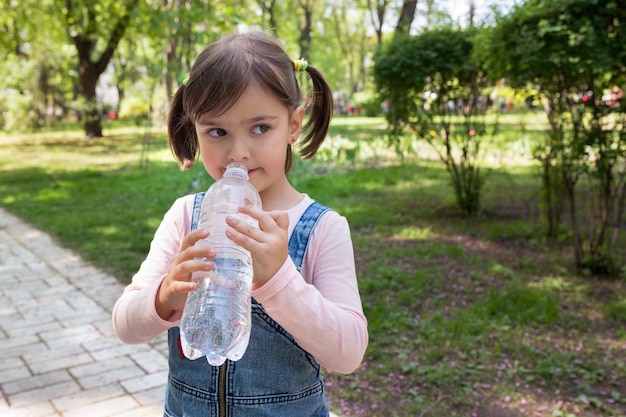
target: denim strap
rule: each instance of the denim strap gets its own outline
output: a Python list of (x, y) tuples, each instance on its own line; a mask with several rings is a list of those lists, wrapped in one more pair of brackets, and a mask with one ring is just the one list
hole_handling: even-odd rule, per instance
[(305, 211), (296, 225), (289, 240), (288, 247), (288, 252), (297, 268), (300, 273), (301, 271), (302, 265), (309, 241), (310, 236), (316, 224), (320, 218), (329, 208), (317, 202), (313, 202)]
[[(313, 202), (305, 211), (294, 228), (288, 244), (288, 252), (297, 268), (300, 273), (302, 264), (307, 249), (310, 236), (317, 222), (322, 215), (330, 209), (318, 202)], [(195, 230), (198, 226), (202, 202), (205, 192), (195, 194), (191, 223), (191, 231)]]
[(205, 194), (205, 192), (200, 192), (195, 195), (190, 229), (192, 231), (196, 229), (198, 225), (200, 217), (201, 211), (202, 202)]

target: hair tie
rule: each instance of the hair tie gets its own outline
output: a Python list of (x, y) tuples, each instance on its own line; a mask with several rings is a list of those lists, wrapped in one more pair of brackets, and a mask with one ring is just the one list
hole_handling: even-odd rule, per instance
[(301, 72), (299, 71), (305, 72), (308, 66), (308, 62), (306, 60), (301, 58), (301, 59), (294, 60), (293, 63), (294, 71), (297, 72)]
[(188, 74), (183, 78), (182, 83), (185, 86), (187, 86), (188, 82), (189, 82), (190, 74)]

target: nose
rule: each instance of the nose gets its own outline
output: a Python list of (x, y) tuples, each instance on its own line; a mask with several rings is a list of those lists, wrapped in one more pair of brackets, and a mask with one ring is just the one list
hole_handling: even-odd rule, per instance
[(228, 152), (228, 159), (231, 161), (244, 161), (249, 159), (250, 155), (250, 150), (246, 139), (240, 137), (236, 137), (231, 141), (231, 145)]

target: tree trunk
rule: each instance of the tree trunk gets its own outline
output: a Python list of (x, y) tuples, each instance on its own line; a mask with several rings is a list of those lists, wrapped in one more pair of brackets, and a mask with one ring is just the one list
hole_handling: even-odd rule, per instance
[(274, 37), (278, 37), (277, 26), (277, 22), (276, 18), (275, 13), (276, 0), (259, 0), (258, 3), (262, 10), (263, 15), (267, 16), (267, 20), (269, 25), (269, 29), (270, 29)]
[(409, 34), (411, 26), (412, 25), (417, 7), (417, 0), (411, 0), (409, 1), (404, 1), (402, 7), (398, 22), (395, 31), (396, 34)]
[[(89, 138), (102, 137), (101, 116), (97, 106), (96, 93), (96, 87), (99, 77), (106, 68), (117, 46), (130, 22), (131, 15), (140, 0), (126, 0), (124, 13), (115, 23), (108, 39), (104, 39), (105, 47), (98, 59), (92, 57), (101, 34), (98, 27), (97, 10), (92, 2), (85, 3), (74, 0), (66, 0), (63, 11), (66, 22), (66, 29), (76, 48), (78, 56), (78, 65), (79, 81), (78, 92), (84, 101), (83, 115), (85, 135)], [(84, 24), (85, 18), (89, 25)]]
[(168, 18), (173, 20), (166, 25), (168, 26), (165, 30), (166, 36), (165, 57), (164, 55), (165, 62), (163, 76), (166, 97), (172, 97), (174, 92), (174, 85), (173, 74), (176, 74), (178, 69), (178, 52), (179, 36), (180, 18), (177, 11), (181, 10), (182, 0), (163, 0), (162, 4), (167, 13)]
[(79, 87), (78, 92), (85, 100), (83, 112), (84, 118), (84, 129), (86, 138), (98, 138), (103, 136), (101, 122), (101, 115), (97, 105), (96, 88), (97, 82), (101, 72), (97, 70), (92, 63), (81, 61), (79, 65)]
[(312, 20), (313, 6), (314, 2), (311, 0), (299, 0), (298, 3), (303, 10), (304, 14), (304, 19), (301, 25), (300, 36), (300, 44), (301, 52), (300, 57), (306, 60), (309, 60), (309, 52), (311, 44), (311, 34)]
[(565, 171), (563, 171), (563, 179), (568, 199), (570, 220), (572, 229), (572, 240), (574, 251), (575, 263), (579, 268), (582, 267), (584, 258), (584, 249), (582, 241), (581, 231), (579, 226), (577, 205), (576, 198), (576, 181), (572, 178), (572, 174)]
[(468, 23), (469, 28), (474, 26), (475, 10), (475, 2), (474, 0), (470, 0), (469, 3)]
[(370, 0), (368, 0), (368, 8), (370, 12), (372, 23), (375, 29), (377, 38), (377, 43), (379, 46), (382, 45), (382, 30), (384, 22), (384, 17), (386, 12), (387, 4), (387, 0), (378, 0), (375, 9), (375, 14)]

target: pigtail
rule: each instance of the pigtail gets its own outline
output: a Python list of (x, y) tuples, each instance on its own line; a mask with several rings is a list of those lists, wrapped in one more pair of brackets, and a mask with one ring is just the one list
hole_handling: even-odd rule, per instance
[(329, 128), (333, 112), (333, 100), (332, 91), (322, 72), (308, 64), (306, 71), (312, 79), (312, 92), (309, 104), (309, 117), (302, 130), (305, 135), (300, 142), (299, 154), (304, 159), (309, 159), (313, 157), (326, 138)]
[(167, 122), (168, 134), (168, 139), (171, 150), (179, 164), (181, 170), (186, 170), (190, 168), (194, 165), (198, 151), (198, 144), (194, 125), (184, 110), (183, 101), (184, 92), (187, 87), (184, 85), (177, 90), (172, 99), (170, 105)]

